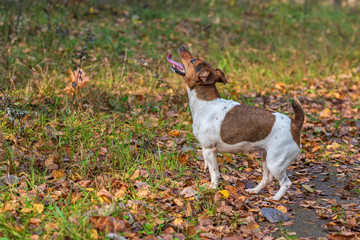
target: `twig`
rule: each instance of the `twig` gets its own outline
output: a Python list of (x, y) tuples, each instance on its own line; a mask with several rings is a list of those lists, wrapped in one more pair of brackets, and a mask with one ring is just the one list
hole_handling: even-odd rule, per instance
[(18, 7), (17, 14), (18, 14), (16, 20), (15, 30), (15, 34), (17, 34), (17, 31), (19, 26), (22, 13), (23, 4), (24, 0), (20, 0)]
[(83, 80), (82, 75), (82, 69), (81, 71), (82, 62), (87, 60), (88, 55), (87, 50), (87, 43), (92, 43), (94, 40), (94, 34), (91, 30), (91, 27), (89, 27), (84, 44), (82, 47), (82, 49), (79, 55), (79, 63), (77, 66), (77, 75), (75, 76), (75, 80), (72, 84), (73, 89), (74, 87), (73, 102), (74, 102), (76, 94), (78, 80), (82, 81)]

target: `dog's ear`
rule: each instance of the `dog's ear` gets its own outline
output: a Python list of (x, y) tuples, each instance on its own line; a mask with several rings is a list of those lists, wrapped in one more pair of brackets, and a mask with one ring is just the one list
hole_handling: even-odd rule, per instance
[(211, 71), (210, 69), (206, 69), (206, 70), (201, 71), (198, 76), (200, 81), (201, 81), (205, 84), (209, 84), (212, 83), (211, 80), (212, 76)]
[(212, 84), (217, 82), (221, 82), (224, 84), (228, 83), (227, 82), (225, 75), (220, 69), (216, 69), (216, 70), (212, 72), (210, 69), (208, 69), (200, 72), (198, 76), (200, 81), (201, 81), (205, 84)]
[(217, 81), (215, 82), (222, 82), (224, 84), (228, 83), (227, 82), (225, 75), (220, 69), (216, 69), (215, 72), (215, 73), (217, 76)]

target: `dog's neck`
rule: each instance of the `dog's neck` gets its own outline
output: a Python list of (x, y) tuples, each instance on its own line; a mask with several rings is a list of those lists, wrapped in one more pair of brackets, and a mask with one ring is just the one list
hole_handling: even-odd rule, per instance
[(191, 94), (195, 96), (197, 100), (204, 101), (211, 101), (220, 98), (220, 95), (216, 87), (215, 83), (212, 84), (205, 84), (207, 85), (202, 84), (198, 84), (191, 88), (190, 88), (187, 86), (189, 97), (190, 97), (189, 91), (190, 93), (190, 91), (196, 94)]
[(212, 101), (220, 98), (220, 95), (215, 85), (216, 84), (210, 84), (208, 85), (198, 85), (193, 88), (192, 89), (187, 86), (187, 90), (189, 98), (189, 105), (193, 116), (193, 118), (196, 113), (198, 113), (202, 111), (206, 111), (207, 109), (206, 105), (211, 104)]

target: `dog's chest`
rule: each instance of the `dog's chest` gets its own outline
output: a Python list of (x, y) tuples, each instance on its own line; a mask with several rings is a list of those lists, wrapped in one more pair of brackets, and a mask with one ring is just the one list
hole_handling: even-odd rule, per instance
[(202, 146), (213, 147), (219, 142), (220, 138), (220, 133), (221, 125), (227, 112), (235, 106), (240, 104), (231, 100), (227, 100), (219, 98), (214, 100), (208, 101), (199, 100), (193, 92), (188, 90), (189, 96), (190, 108), (192, 113), (193, 123), (193, 131), (194, 135)]

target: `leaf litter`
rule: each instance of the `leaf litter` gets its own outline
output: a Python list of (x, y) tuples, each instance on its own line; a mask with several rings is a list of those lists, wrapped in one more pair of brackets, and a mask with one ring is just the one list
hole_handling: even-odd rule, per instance
[[(67, 217), (66, 221), (77, 226), (83, 219), (91, 225), (91, 238), (98, 239), (103, 232), (110, 239), (155, 239), (159, 237), (163, 239), (190, 239), (196, 235), (202, 239), (273, 239), (281, 235), (280, 223), (267, 223), (266, 216), (260, 213), (266, 209), (273, 209), (287, 220), (281, 225), (292, 237), (299, 230), (320, 222), (307, 222), (311, 215), (321, 220), (319, 236), (334, 239), (354, 239), (359, 236), (360, 214), (359, 206), (360, 176), (360, 163), (359, 143), (360, 124), (358, 72), (314, 80), (304, 80), (305, 84), (290, 85), (280, 82), (271, 87), (255, 93), (225, 90), (225, 95), (229, 98), (236, 94), (242, 94), (242, 99), (255, 105), (291, 113), (287, 99), (296, 93), (307, 114), (302, 137), (303, 153), (289, 168), (293, 185), (280, 202), (267, 201), (266, 197), (275, 193), (279, 185), (272, 183), (258, 195), (248, 195), (244, 190), (260, 181), (262, 175), (257, 154), (219, 156), (220, 167), (223, 171), (219, 189), (215, 190), (208, 189), (210, 179), (194, 137), (189, 139), (191, 121), (186, 112), (187, 100), (176, 98), (172, 89), (160, 96), (145, 96), (138, 92), (129, 92), (127, 103), (123, 106), (125, 113), (121, 116), (110, 116), (119, 121), (124, 121), (126, 127), (114, 129), (105, 120), (101, 129), (93, 135), (100, 143), (90, 149), (74, 152), (70, 144), (63, 144), (60, 153), (51, 152), (68, 130), (71, 134), (82, 124), (66, 129), (61, 121), (51, 123), (47, 129), (49, 141), (34, 140), (33, 145), (27, 145), (24, 139), (11, 135), (5, 137), (6, 145), (1, 143), (1, 153), (10, 153), (19, 158), (27, 159), (34, 156), (37, 169), (49, 169), (43, 183), (38, 185), (31, 184), (30, 176), (25, 174), (21, 176), (10, 175), (1, 179), (2, 191), (12, 189), (11, 199), (1, 200), (0, 212), (9, 219), (16, 220), (12, 227), (18, 233), (30, 228), (34, 237), (44, 231), (56, 238), (58, 234), (59, 224), (45, 222), (44, 214), (54, 207), (61, 208), (73, 207), (80, 202), (86, 203), (86, 208)], [(124, 139), (120, 146), (129, 146), (129, 157), (133, 162), (143, 154), (140, 149), (148, 149), (157, 156), (154, 161), (162, 161), (161, 152), (177, 152), (178, 172), (167, 169), (159, 170), (152, 166), (139, 168), (125, 176), (121, 176), (103, 163), (108, 159), (115, 159), (114, 149), (106, 145), (105, 141), (115, 141), (104, 136), (113, 132), (118, 134), (137, 125), (152, 126), (156, 134), (135, 134), (128, 139)], [(65, 77), (63, 93), (73, 94), (73, 82), (81, 89), (91, 82), (82, 69), (68, 71), (69, 77)], [(81, 174), (77, 169), (78, 162), (95, 155), (100, 160), (89, 164), (94, 173)], [(138, 107), (147, 103), (162, 101), (162, 111)], [(157, 125), (167, 117), (175, 121), (158, 130)], [(12, 168), (27, 169), (16, 161), (5, 164)], [(28, 126), (36, 125), (30, 116), (24, 122)], [(312, 237), (313, 232), (304, 232), (297, 237)], [(172, 129), (181, 122), (186, 130)], [(75, 82), (80, 70), (82, 75), (82, 82)], [(300, 209), (308, 212), (299, 219), (298, 215)], [(104, 110), (115, 108), (111, 104), (102, 106)], [(16, 221), (29, 215), (28, 222)], [(131, 116), (138, 116), (135, 123), (130, 122)], [(128, 21), (125, 13), (123, 18), (116, 21)], [(46, 97), (40, 96), (37, 101), (43, 102)], [(133, 18), (133, 22), (141, 24), (140, 20)]]

